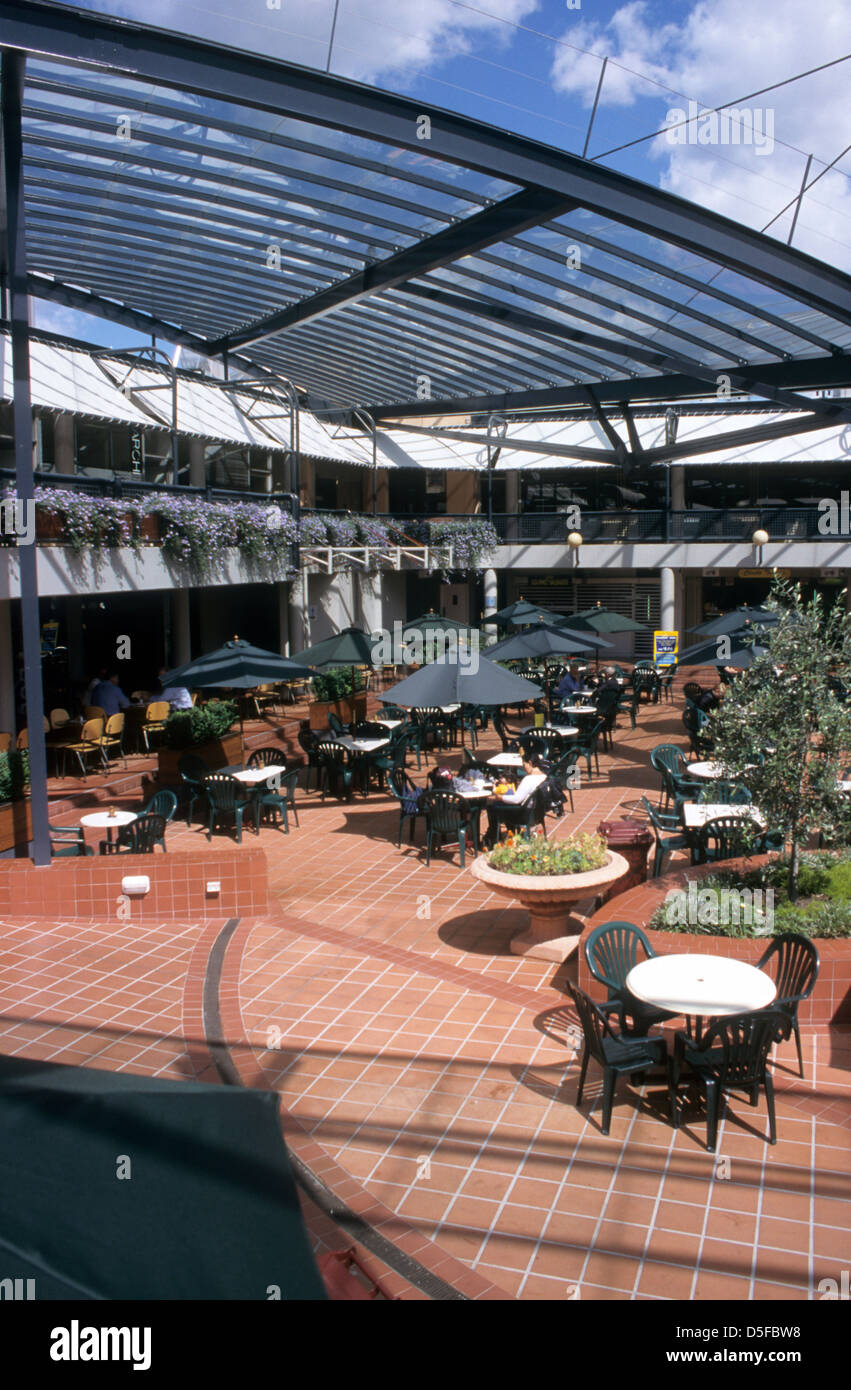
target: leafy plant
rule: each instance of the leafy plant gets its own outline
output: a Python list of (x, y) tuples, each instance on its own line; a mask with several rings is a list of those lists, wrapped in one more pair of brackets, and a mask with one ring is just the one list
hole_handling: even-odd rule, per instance
[(509, 834), (506, 841), (494, 848), (487, 862), (498, 871), (521, 875), (566, 875), (585, 872), (601, 867), (606, 863), (608, 850), (600, 835), (582, 834), (552, 842), (542, 835), (531, 835), (524, 832), (518, 835)]
[(22, 800), (30, 779), (28, 750), (13, 750), (0, 754), (0, 803)]
[(849, 826), (851, 805), (837, 785), (841, 769), (851, 753), (851, 705), (844, 703), (838, 692), (851, 682), (851, 620), (839, 604), (826, 613), (820, 594), (805, 603), (800, 588), (776, 579), (772, 589), (772, 601), (782, 609), (782, 616), (766, 640), (771, 646), (729, 686), (719, 709), (710, 718), (715, 760), (722, 764), (724, 778), (745, 783), (772, 828), (781, 829), (792, 848), (788, 866), (788, 896), (793, 903), (800, 890), (801, 847), (814, 830), (832, 836)]
[(165, 740), (168, 747), (181, 749), (214, 741), (221, 738), (230, 730), (237, 716), (237, 707), (235, 701), (210, 701), (206, 706), (171, 712), (165, 722)]
[(315, 699), (322, 702), (332, 702), (350, 697), (362, 689), (364, 684), (362, 672), (358, 668), (342, 667), (319, 673), (313, 677), (312, 685)]

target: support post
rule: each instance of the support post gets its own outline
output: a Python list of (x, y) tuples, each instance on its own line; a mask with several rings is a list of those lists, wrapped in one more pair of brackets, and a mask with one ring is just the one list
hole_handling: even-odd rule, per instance
[[(10, 309), (13, 383), (13, 420), (17, 497), (27, 516), (34, 513), (34, 483), (32, 463), (32, 410), (30, 372), (25, 213), (23, 175), (22, 116), (26, 58), (22, 51), (3, 49), (0, 70), (3, 186), (6, 218), (6, 259), (11, 302)], [(50, 865), (46, 755), (43, 721), (43, 697), (36, 543), (19, 546), (22, 624), (33, 832), (33, 855), (36, 866)]]

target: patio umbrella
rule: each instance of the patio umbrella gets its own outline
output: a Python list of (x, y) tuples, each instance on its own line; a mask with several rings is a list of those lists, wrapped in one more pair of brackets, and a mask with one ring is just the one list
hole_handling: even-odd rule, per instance
[[(462, 663), (457, 659), (436, 661), (423, 667), (383, 694), (382, 701), (395, 703), (408, 708), (421, 706), (440, 707), (455, 703), (468, 706), (514, 704), (537, 698), (543, 693), (539, 686), (508, 671), (503, 667), (479, 655), (477, 663)], [(462, 722), (462, 748), (464, 735)]]
[(418, 618), (401, 624), (402, 644), (406, 646), (421, 637), (424, 645), (430, 641), (433, 646), (437, 645), (434, 639), (441, 634), (445, 638), (454, 634), (457, 642), (464, 638), (467, 646), (482, 645), (481, 634), (478, 630), (470, 625), (438, 614), (432, 610)]
[(706, 621), (691, 629), (695, 633), (707, 636), (727, 635), (740, 631), (745, 631), (750, 627), (770, 626), (779, 622), (782, 616), (782, 610), (757, 606), (749, 606), (745, 605)]
[(375, 641), (372, 636), (361, 629), (349, 627), (294, 655), (293, 660), (306, 664), (320, 670), (344, 667), (371, 666)]
[[(717, 634), (729, 638), (731, 651), (729, 656), (719, 656), (717, 637), (710, 640), (705, 640), (683, 650), (679, 655), (679, 665), (749, 666), (752, 660), (751, 653), (755, 656), (763, 654), (767, 649), (765, 645), (748, 646), (749, 639), (755, 635), (753, 630), (742, 629), (729, 633)], [(734, 658), (746, 656), (748, 660), (740, 661)]]
[(504, 627), (519, 626), (527, 626), (540, 620), (546, 623), (551, 623), (557, 620), (561, 615), (531, 603), (522, 598), (520, 600), (486, 617), (485, 621)]
[(488, 658), (502, 660), (519, 660), (544, 657), (545, 681), (548, 715), (552, 718), (551, 686), (549, 672), (549, 662), (551, 658), (588, 652), (593, 646), (573, 634), (550, 625), (541, 623), (510, 636), (488, 649)]
[[(603, 607), (599, 602), (597, 605), (559, 619), (558, 626), (568, 628), (579, 634), (585, 633), (598, 634), (605, 632), (610, 634), (634, 631), (644, 632), (648, 630), (646, 626), (628, 617), (623, 616), (610, 609)], [(603, 642), (598, 639), (598, 645), (611, 645)], [(599, 664), (599, 650), (595, 661)]]
[(236, 637), (219, 648), (167, 673), (161, 677), (163, 687), (176, 686), (203, 688), (228, 688), (251, 689), (268, 682), (282, 681), (311, 676), (315, 673), (309, 665), (297, 659), (286, 658), (277, 653), (258, 648)]
[(352, 679), (352, 697), (355, 695), (355, 668), (361, 666), (373, 666), (373, 653), (378, 639), (358, 628), (348, 627), (295, 655), (294, 660), (307, 662), (318, 670), (326, 670), (350, 667)]

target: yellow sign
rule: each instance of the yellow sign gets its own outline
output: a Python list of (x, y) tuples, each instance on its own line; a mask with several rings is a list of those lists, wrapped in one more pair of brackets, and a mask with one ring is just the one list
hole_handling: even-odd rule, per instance
[(787, 579), (791, 577), (791, 570), (787, 569), (764, 569), (754, 568), (752, 569), (741, 569), (737, 572), (739, 578), (746, 579), (771, 579), (776, 576), (783, 579)]
[(678, 647), (678, 631), (654, 631), (653, 637), (654, 647), (654, 654), (653, 658), (656, 665), (661, 666), (676, 664)]

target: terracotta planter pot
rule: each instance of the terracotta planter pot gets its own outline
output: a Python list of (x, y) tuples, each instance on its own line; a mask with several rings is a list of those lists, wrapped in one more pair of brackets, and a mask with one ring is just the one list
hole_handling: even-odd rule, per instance
[(471, 873), (491, 890), (504, 896), (518, 900), (530, 912), (530, 925), (526, 930), (512, 938), (510, 945), (513, 953), (561, 963), (576, 951), (583, 924), (581, 919), (571, 913), (571, 906), (588, 898), (595, 898), (629, 872), (629, 863), (620, 855), (609, 850), (606, 863), (598, 869), (569, 875), (521, 875), (506, 873), (491, 867), (485, 855), (476, 858), (471, 866)]
[(160, 539), (160, 526), (159, 517), (155, 516), (145, 516), (140, 518), (139, 523), (139, 537), (143, 542), (155, 544), (159, 543)]
[(225, 735), (222, 739), (178, 749), (165, 747), (158, 750), (158, 775), (160, 783), (167, 785), (176, 785), (180, 780), (178, 765), (185, 753), (201, 758), (208, 766), (211, 771), (243, 762), (244, 751), (241, 733), (237, 732)]
[(20, 847), (25, 850), (32, 837), (32, 820), (31, 805), (29, 799), (0, 804), (0, 853)]
[(328, 729), (328, 716), (332, 711), (344, 724), (366, 720), (367, 697), (365, 691), (354, 696), (334, 701), (314, 701), (309, 704), (309, 725), (312, 730), (322, 731)]

